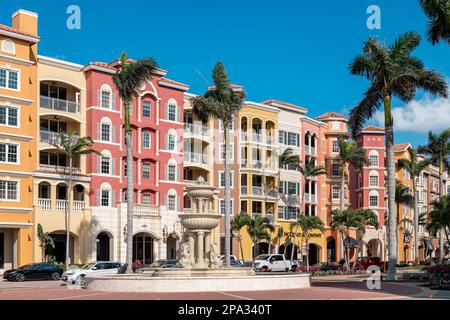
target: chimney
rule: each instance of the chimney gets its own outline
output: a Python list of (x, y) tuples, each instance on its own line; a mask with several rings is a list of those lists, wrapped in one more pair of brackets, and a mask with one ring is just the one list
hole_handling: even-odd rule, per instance
[(13, 13), (12, 18), (12, 27), (26, 33), (33, 35), (38, 35), (38, 14), (33, 12), (28, 11), (21, 9), (20, 9)]

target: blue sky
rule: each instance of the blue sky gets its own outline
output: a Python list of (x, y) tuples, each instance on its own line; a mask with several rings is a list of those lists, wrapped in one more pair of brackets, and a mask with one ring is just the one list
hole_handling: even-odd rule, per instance
[[(83, 64), (92, 61), (110, 61), (119, 56), (121, 51), (126, 50), (130, 57), (154, 56), (162, 68), (169, 70), (168, 77), (189, 84), (193, 93), (202, 93), (208, 85), (200, 74), (210, 78), (210, 72), (216, 61), (224, 61), (232, 82), (244, 85), (249, 100), (260, 102), (272, 98), (297, 104), (309, 108), (309, 116), (316, 116), (329, 110), (346, 114), (361, 98), (367, 84), (366, 80), (349, 74), (348, 65), (352, 58), (361, 51), (364, 41), (369, 36), (376, 36), (390, 43), (397, 34), (414, 29), (423, 35), (427, 21), (416, 0), (328, 0), (324, 1), (274, 0), (230, 0), (224, 1), (182, 0), (160, 1), (128, 0), (122, 5), (114, 1), (56, 0), (37, 1), (1, 0), (0, 23), (10, 25), (10, 16), (18, 7), (39, 13), (40, 54)], [(420, 92), (416, 101), (405, 106), (402, 102), (395, 101), (397, 130), (395, 139), (397, 143), (411, 141), (414, 145), (426, 143), (426, 131), (450, 126), (450, 100), (424, 96)], [(438, 69), (450, 80), (450, 46), (443, 44), (433, 47), (424, 39), (414, 54), (423, 60), (428, 68)], [(366, 9), (371, 3), (381, 7), (381, 30), (369, 30), (366, 26)], [(66, 26), (66, 8), (73, 3), (81, 8), (81, 30), (69, 30)]]

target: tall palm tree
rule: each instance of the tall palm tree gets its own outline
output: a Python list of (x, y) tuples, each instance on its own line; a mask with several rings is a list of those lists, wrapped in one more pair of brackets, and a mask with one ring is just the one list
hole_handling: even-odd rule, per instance
[(323, 234), (325, 229), (325, 225), (324, 223), (319, 217), (315, 216), (310, 216), (300, 215), (300, 216), (297, 221), (297, 222), (301, 229), (302, 233), (302, 240), (300, 245), (302, 246), (303, 244), (303, 239), (305, 240), (306, 250), (306, 257), (307, 273), (309, 270), (309, 240), (311, 236), (310, 232), (316, 230), (321, 231), (319, 232)]
[[(278, 248), (278, 254), (279, 252), (279, 251), (281, 240), (284, 235), (284, 230), (282, 226), (280, 226), (282, 225), (278, 226), (276, 233), (277, 244)], [(284, 252), (285, 254), (286, 252), (286, 247)]]
[[(378, 217), (373, 210), (369, 209), (359, 209), (354, 212), (361, 218), (361, 223), (356, 226), (356, 230), (357, 234), (359, 233), (361, 238), (363, 238), (366, 230), (366, 226), (371, 226), (378, 230), (379, 226)], [(359, 254), (359, 250), (360, 246), (358, 246), (355, 253), (356, 260)], [(353, 270), (355, 270), (356, 266), (356, 262), (353, 265)]]
[(69, 161), (68, 172), (69, 180), (66, 210), (66, 247), (65, 266), (68, 267), (70, 263), (70, 223), (72, 198), (73, 192), (72, 193), (73, 170), (74, 160), (79, 159), (82, 155), (86, 155), (94, 153), (96, 154), (100, 154), (97, 150), (91, 149), (94, 143), (91, 137), (87, 136), (83, 137), (78, 137), (74, 131), (67, 134), (63, 133), (59, 134), (58, 144), (52, 144), (60, 153), (64, 154)]
[(414, 252), (414, 257), (415, 263), (418, 263), (418, 235), (419, 219), (419, 215), (417, 205), (417, 188), (416, 179), (421, 173), (431, 162), (429, 159), (422, 160), (418, 160), (416, 150), (412, 149), (410, 153), (410, 159), (400, 159), (397, 161), (398, 167), (408, 171), (410, 173), (413, 187), (413, 200), (414, 232), (414, 245), (415, 243)]
[(332, 211), (332, 219), (331, 226), (332, 230), (340, 230), (344, 234), (346, 241), (344, 241), (344, 257), (346, 268), (346, 270), (350, 270), (349, 255), (349, 249), (348, 247), (350, 234), (349, 233), (351, 228), (354, 228), (358, 230), (365, 230), (366, 220), (365, 222), (364, 217), (360, 210), (356, 210), (356, 211), (351, 208), (348, 208), (342, 211), (338, 209)]
[(241, 259), (244, 260), (244, 255), (242, 243), (241, 229), (248, 225), (250, 219), (249, 215), (245, 212), (241, 211), (234, 219), (231, 223), (231, 228), (232, 230), (237, 232), (238, 233), (238, 237), (239, 245), (241, 253)]
[(191, 98), (192, 108), (193, 113), (205, 124), (210, 119), (221, 119), (223, 126), (223, 139), (225, 143), (225, 159), (224, 163), (225, 187), (225, 249), (225, 266), (230, 266), (230, 218), (231, 210), (230, 203), (231, 199), (230, 178), (230, 169), (229, 165), (230, 159), (230, 136), (229, 129), (242, 107), (243, 100), (245, 95), (242, 91), (238, 92), (233, 89), (229, 81), (228, 76), (222, 63), (218, 62), (215, 66), (212, 72), (212, 76), (214, 81), (214, 86), (209, 88), (209, 90), (202, 96)]
[(363, 98), (350, 112), (349, 127), (354, 136), (361, 130), (366, 120), (371, 119), (384, 104), (386, 152), (387, 168), (388, 214), (389, 256), (388, 279), (393, 281), (396, 277), (396, 271), (397, 255), (395, 251), (396, 247), (396, 238), (395, 231), (396, 227), (394, 211), (395, 207), (395, 165), (393, 147), (394, 142), (393, 125), (393, 119), (391, 109), (391, 102), (393, 97), (397, 97), (406, 102), (410, 101), (415, 97), (417, 87), (444, 97), (448, 97), (447, 85), (442, 75), (435, 71), (426, 69), (421, 61), (410, 53), (420, 44), (420, 36), (414, 32), (409, 32), (399, 36), (388, 48), (374, 38), (369, 38), (364, 45), (363, 53), (354, 58), (349, 67), (352, 74), (366, 77), (370, 81), (370, 85)]
[(253, 245), (252, 254), (253, 258), (253, 262), (255, 261), (256, 253), (255, 251), (257, 243), (262, 240), (269, 240), (270, 236), (269, 231), (274, 231), (275, 229), (268, 218), (257, 215), (255, 217), (248, 220), (247, 227), (247, 231), (252, 241)]
[[(450, 170), (450, 163), (449, 159), (450, 151), (450, 128), (445, 130), (439, 134), (434, 134), (430, 131), (428, 134), (428, 144), (424, 146), (421, 146), (418, 148), (419, 152), (423, 153), (430, 157), (434, 163), (439, 167), (439, 198), (445, 193), (445, 186), (443, 182), (443, 176), (444, 170)], [(439, 232), (440, 252), (440, 259), (442, 260), (444, 256), (444, 241), (442, 232)]]
[[(299, 169), (304, 179), (303, 194), (300, 208), (302, 209), (305, 203), (305, 195), (306, 185), (308, 181), (312, 178), (327, 174), (325, 166), (320, 165), (316, 166), (315, 161), (311, 159), (306, 162), (305, 166), (300, 166)], [(296, 221), (290, 225), (295, 226), (295, 230), (290, 259), (293, 260), (294, 253), (296, 240), (299, 226), (300, 226)]]
[[(282, 169), (287, 166), (298, 168), (301, 162), (299, 155), (294, 153), (293, 149), (291, 148), (287, 148), (279, 155), (278, 164), (278, 184), (280, 184), (281, 180), (281, 169)], [(285, 202), (289, 202), (289, 197), (288, 197)]]
[(444, 233), (449, 244), (450, 242), (449, 236), (450, 224), (450, 195), (446, 195), (432, 202), (433, 209), (430, 213), (429, 218), (429, 222), (426, 229), (434, 235), (438, 233)]
[(396, 248), (397, 253), (399, 252), (400, 234), (400, 225), (401, 221), (400, 216), (400, 205), (403, 205), (403, 207), (406, 205), (411, 206), (413, 203), (413, 197), (411, 194), (409, 187), (403, 184), (399, 181), (396, 181), (395, 191), (396, 213), (396, 224), (397, 246), (397, 250)]
[(345, 198), (346, 174), (347, 166), (351, 165), (360, 170), (367, 162), (367, 158), (365, 154), (365, 149), (357, 147), (356, 141), (347, 141), (344, 136), (340, 135), (338, 139), (339, 151), (340, 160), (341, 166), (341, 186), (340, 209), (342, 212), (345, 208)]
[(45, 252), (47, 248), (55, 248), (55, 244), (53, 239), (49, 234), (48, 232), (44, 232), (41, 224), (38, 224), (37, 229), (37, 236), (39, 240), (39, 245), (41, 249), (42, 258), (42, 262), (46, 262), (46, 256)]
[(132, 141), (132, 130), (130, 120), (130, 112), (129, 108), (139, 89), (145, 81), (152, 79), (152, 75), (157, 69), (157, 62), (152, 58), (145, 58), (135, 61), (128, 59), (125, 52), (122, 52), (120, 59), (120, 68), (113, 77), (113, 80), (124, 105), (125, 121), (125, 137), (127, 162), (127, 213), (126, 236), (127, 248), (126, 253), (127, 273), (132, 273), (133, 227), (134, 186), (133, 156)]
[(418, 0), (424, 12), (427, 16), (429, 18), (429, 22), (427, 28), (427, 38), (433, 45), (438, 44), (440, 40), (445, 41), (450, 44), (450, 0)]

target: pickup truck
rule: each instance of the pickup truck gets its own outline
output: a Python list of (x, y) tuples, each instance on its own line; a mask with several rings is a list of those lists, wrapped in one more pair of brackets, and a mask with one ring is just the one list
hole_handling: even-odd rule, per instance
[(291, 268), (291, 262), (285, 259), (284, 255), (280, 254), (263, 254), (255, 257), (255, 271), (279, 271), (288, 272)]

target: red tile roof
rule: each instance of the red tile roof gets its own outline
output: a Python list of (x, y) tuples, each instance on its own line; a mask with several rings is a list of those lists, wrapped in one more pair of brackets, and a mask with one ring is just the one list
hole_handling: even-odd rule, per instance
[(164, 77), (159, 80), (160, 81), (162, 81), (176, 85), (184, 87), (189, 88), (189, 85), (181, 83), (182, 82), (178, 82)]
[(290, 107), (304, 111), (308, 111), (307, 109), (293, 104), (277, 100), (273, 99), (270, 99), (260, 103), (263, 104), (270, 105), (274, 104), (278, 104)]
[(22, 31), (18, 29), (14, 28), (1, 24), (0, 25), (0, 29), (6, 31), (22, 35), (34, 38), (37, 40), (41, 39), (40, 38), (39, 36), (35, 35), (25, 32)]
[(393, 146), (394, 152), (406, 151), (405, 150), (411, 145), (408, 143), (405, 143), (401, 144), (396, 144)]
[(334, 118), (343, 118), (347, 119), (348, 118), (340, 114), (333, 112), (328, 112), (326, 113), (325, 113), (315, 118), (316, 119), (321, 120), (319, 119)]
[(383, 132), (385, 131), (384, 128), (380, 127), (372, 126), (368, 126), (364, 128), (360, 131), (378, 131)]
[[(241, 91), (243, 90), (243, 86), (242, 85), (230, 84), (230, 87), (236, 91)], [(209, 85), (208, 90), (215, 90), (216, 86), (210, 86)]]
[(108, 69), (113, 70), (118, 70), (114, 68), (115, 67), (110, 66), (110, 64), (102, 62), (91, 62), (86, 66), (92, 65)]

